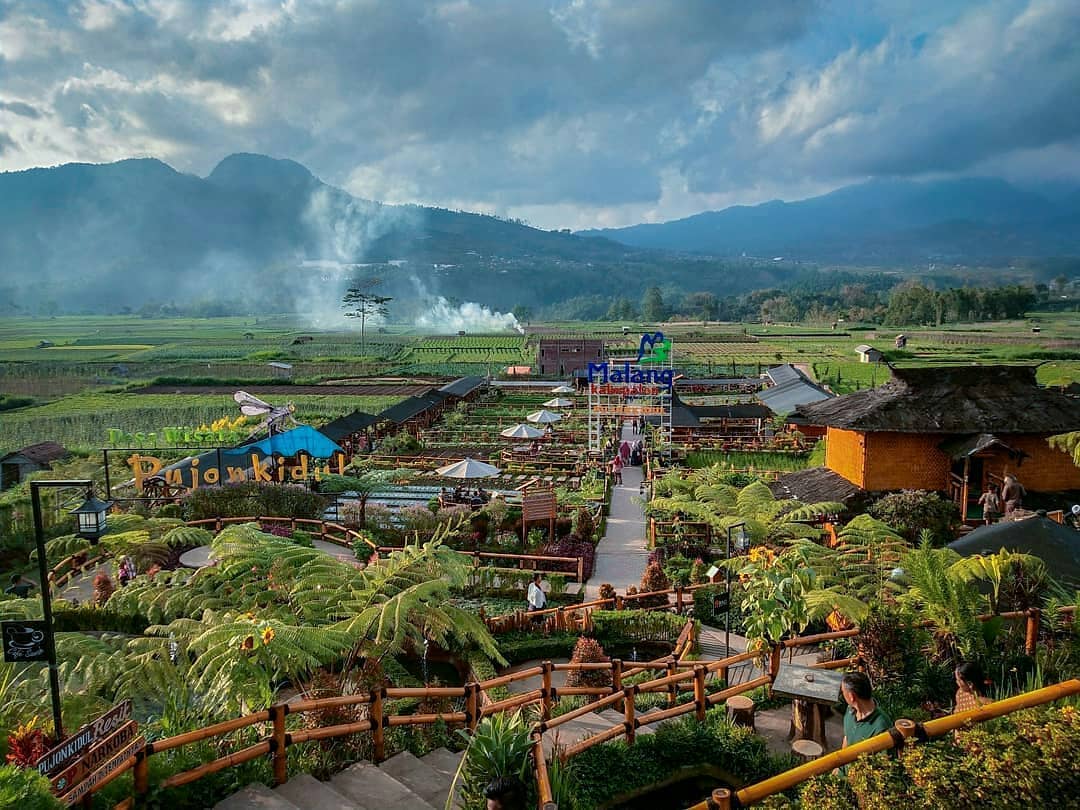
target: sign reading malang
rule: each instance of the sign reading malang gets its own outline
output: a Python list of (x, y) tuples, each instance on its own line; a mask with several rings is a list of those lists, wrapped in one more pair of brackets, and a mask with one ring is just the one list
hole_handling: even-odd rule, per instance
[[(323, 476), (334, 474), (345, 475), (346, 457), (339, 453), (326, 462), (318, 463), (305, 454), (298, 455), (293, 465), (289, 466), (285, 457), (279, 456), (270, 457), (252, 453), (248, 456), (250, 467), (224, 463), (220, 467), (211, 459), (207, 465), (198, 458), (194, 458), (185, 466), (166, 469), (161, 458), (135, 453), (126, 459), (132, 471), (136, 488), (142, 490), (146, 481), (160, 474), (170, 486), (191, 489), (207, 486), (248, 481), (283, 483), (287, 481), (304, 482), (310, 479), (321, 480)], [(227, 453), (230, 460), (235, 457), (235, 451), (230, 448)], [(227, 451), (223, 447), (222, 456)]]
[(659, 332), (643, 334), (640, 340), (637, 360), (633, 364), (628, 359), (621, 364), (613, 364), (607, 361), (588, 364), (587, 374), (590, 385), (651, 385), (663, 387), (671, 391), (674, 379), (674, 371), (670, 368), (641, 368), (647, 365), (660, 366), (669, 363), (672, 341)]

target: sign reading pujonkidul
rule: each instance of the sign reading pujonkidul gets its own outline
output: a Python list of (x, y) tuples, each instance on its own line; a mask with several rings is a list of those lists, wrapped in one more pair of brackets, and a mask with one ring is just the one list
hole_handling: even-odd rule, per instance
[(36, 764), (37, 770), (44, 775), (53, 776), (72, 762), (90, 747), (113, 733), (131, 718), (132, 704), (129, 699), (118, 704), (95, 720), (90, 722), (42, 756)]
[[(344, 475), (346, 460), (344, 455), (335, 452), (334, 458), (323, 463), (315, 463), (305, 454), (298, 455), (293, 466), (288, 466), (287, 461), (283, 456), (266, 457), (253, 452), (247, 457), (251, 467), (226, 464), (219, 468), (212, 460), (204, 466), (198, 457), (191, 459), (187, 465), (166, 470), (162, 461), (159, 457), (136, 453), (125, 459), (132, 471), (136, 488), (142, 490), (147, 480), (160, 475), (171, 486), (191, 489), (228, 483), (238, 483), (250, 480), (260, 482), (306, 481), (312, 477), (316, 480), (334, 473)], [(234, 448), (222, 448), (222, 453), (234, 458), (236, 454)]]
[(5, 663), (18, 663), (48, 661), (48, 652), (45, 644), (46, 626), (45, 621), (35, 620), (2, 621), (3, 654)]

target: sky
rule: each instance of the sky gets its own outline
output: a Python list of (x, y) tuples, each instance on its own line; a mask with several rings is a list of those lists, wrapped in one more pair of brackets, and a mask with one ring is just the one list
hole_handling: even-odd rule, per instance
[(367, 199), (416, 203), (516, 217), (543, 228), (609, 227), (663, 221), (730, 205), (803, 198), (873, 177), (999, 176), (1019, 182), (1080, 181), (1080, 1), (1065, 0), (445, 0), (0, 0), (0, 170), (150, 156), (202, 177), (232, 152), (256, 152), (299, 161), (325, 181)]

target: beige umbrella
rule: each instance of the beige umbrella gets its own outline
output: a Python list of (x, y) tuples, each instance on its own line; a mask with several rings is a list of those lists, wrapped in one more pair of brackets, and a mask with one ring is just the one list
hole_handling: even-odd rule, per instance
[(500, 432), (500, 436), (513, 439), (536, 439), (545, 436), (545, 431), (539, 429), (526, 424), (519, 424), (513, 427), (508, 428)]
[(544, 409), (538, 411), (527, 415), (526, 419), (530, 422), (534, 423), (549, 424), (556, 422), (561, 421), (562, 417), (560, 414)]
[(575, 389), (569, 386), (565, 385), (561, 385), (551, 389), (550, 393), (557, 394), (571, 394), (576, 393)]
[(436, 469), (435, 473), (441, 477), (459, 479), (474, 479), (485, 478), (499, 475), (501, 471), (495, 466), (470, 458), (466, 458), (458, 462)]
[(571, 400), (565, 398), (557, 397), (543, 403), (544, 407), (549, 408), (561, 408), (572, 407), (575, 403)]

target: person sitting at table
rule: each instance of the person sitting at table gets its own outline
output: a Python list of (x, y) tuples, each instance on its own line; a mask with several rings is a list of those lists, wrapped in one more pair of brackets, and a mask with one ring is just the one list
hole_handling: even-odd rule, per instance
[(463, 490), (462, 486), (458, 485), (453, 492), (454, 503), (464, 503), (464, 497)]
[[(892, 719), (879, 708), (873, 697), (871, 682), (866, 674), (859, 672), (849, 672), (844, 674), (841, 683), (841, 694), (849, 708), (845, 713), (843, 723), (844, 735), (842, 747), (845, 748), (887, 731), (894, 725)], [(846, 765), (838, 770), (846, 775)]]

